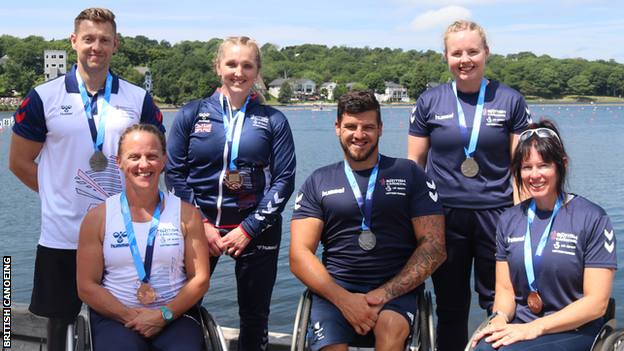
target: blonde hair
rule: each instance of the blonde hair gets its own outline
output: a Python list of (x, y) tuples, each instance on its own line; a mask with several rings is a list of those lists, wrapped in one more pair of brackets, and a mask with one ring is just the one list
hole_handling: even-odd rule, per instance
[[(255, 55), (255, 62), (258, 68), (258, 72), (261, 68), (261, 54), (260, 49), (256, 41), (244, 36), (239, 37), (229, 37), (224, 40), (219, 47), (216, 60), (216, 64), (218, 65), (225, 55), (225, 51), (226, 45), (230, 45), (245, 46), (252, 50)], [(254, 82), (251, 88), (252, 93), (257, 95), (262, 105), (266, 104), (266, 99), (257, 89)]]
[(447, 44), (448, 38), (451, 34), (464, 31), (466, 30), (471, 31), (475, 31), (478, 33), (482, 40), (484, 47), (488, 47), (487, 40), (485, 32), (481, 26), (475, 22), (462, 20), (458, 20), (460, 21), (456, 21), (447, 28), (444, 34), (443, 40), (444, 50), (445, 54), (447, 51)]

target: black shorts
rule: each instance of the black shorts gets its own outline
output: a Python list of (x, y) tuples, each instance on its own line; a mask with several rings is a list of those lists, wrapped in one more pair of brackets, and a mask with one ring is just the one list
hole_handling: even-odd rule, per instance
[(83, 302), (78, 297), (76, 277), (76, 250), (53, 249), (38, 245), (35, 264), (35, 269), (33, 281), (33, 288), (29, 310), (34, 314), (42, 317), (68, 319), (73, 321), (79, 313)]

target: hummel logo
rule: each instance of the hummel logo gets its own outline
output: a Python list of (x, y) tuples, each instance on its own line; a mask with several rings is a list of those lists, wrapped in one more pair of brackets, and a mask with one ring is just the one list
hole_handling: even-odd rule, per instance
[(605, 237), (606, 235), (607, 240), (611, 241), (613, 239), (614, 233), (612, 229), (611, 232), (608, 232), (605, 228), (604, 233)]
[(297, 210), (302, 206), (299, 203), (299, 202), (302, 198), (303, 197), (303, 193), (300, 194), (296, 197), (295, 202), (294, 209)]

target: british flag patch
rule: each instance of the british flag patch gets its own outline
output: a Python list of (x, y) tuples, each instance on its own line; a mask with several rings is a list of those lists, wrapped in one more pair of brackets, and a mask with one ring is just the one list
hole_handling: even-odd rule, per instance
[(199, 124), (195, 124), (195, 133), (208, 132), (208, 133), (211, 132), (212, 126), (212, 124), (197, 123)]

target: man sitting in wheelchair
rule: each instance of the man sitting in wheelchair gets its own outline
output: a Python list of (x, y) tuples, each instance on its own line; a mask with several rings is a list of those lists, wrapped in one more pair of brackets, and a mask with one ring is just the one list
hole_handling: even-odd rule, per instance
[[(378, 139), (382, 133), (380, 107), (373, 94), (365, 90), (352, 90), (339, 99), (335, 128), (344, 152), (344, 161), (318, 169), (306, 180), (296, 199), (291, 226), (290, 269), (314, 294), (312, 299), (310, 342), (312, 350), (346, 350), (348, 343), (356, 339), (357, 334), (364, 335), (373, 329), (376, 350), (400, 350), (412, 328), (417, 311), (417, 295), (424, 287), (423, 283), (446, 258), (443, 209), (439, 202), (436, 186), (419, 166), (412, 161), (387, 157), (379, 154)], [(314, 255), (320, 241), (324, 245), (322, 262)]]

